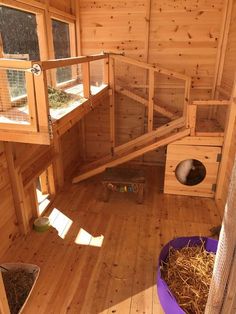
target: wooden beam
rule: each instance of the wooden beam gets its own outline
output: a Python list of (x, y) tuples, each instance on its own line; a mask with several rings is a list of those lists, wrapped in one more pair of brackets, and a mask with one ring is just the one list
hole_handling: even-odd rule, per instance
[(110, 86), (109, 95), (109, 104), (110, 108), (109, 112), (110, 118), (110, 138), (111, 152), (112, 156), (114, 154), (115, 142), (115, 62), (113, 58), (109, 58), (109, 84), (110, 82), (109, 88)]
[(201, 100), (193, 101), (192, 103), (193, 105), (202, 106), (224, 106), (229, 105), (232, 103), (228, 100), (217, 100), (211, 99), (213, 100)]
[(4, 143), (4, 145), (6, 156), (8, 167), (10, 178), (12, 189), (13, 198), (14, 202), (17, 219), (18, 223), (21, 233), (25, 235), (28, 233), (29, 229), (29, 223), (27, 215), (27, 206), (24, 191), (23, 183), (21, 174), (16, 170), (14, 163), (12, 144), (7, 142), (8, 143)]
[(153, 129), (153, 116), (154, 98), (154, 88), (155, 72), (153, 70), (149, 70), (149, 89), (148, 106), (148, 132), (151, 132)]
[(167, 145), (172, 142), (179, 139), (189, 135), (190, 132), (189, 129), (187, 129), (178, 132), (168, 136), (166, 136), (147, 146), (143, 147), (124, 155), (114, 159), (100, 166), (85, 173), (79, 175), (73, 179), (73, 183), (77, 183), (92, 176), (102, 172), (108, 167), (113, 167), (121, 164), (140, 156), (148, 152), (156, 149), (159, 147)]
[(0, 140), (2, 141), (15, 142), (24, 143), (39, 144), (46, 145), (50, 145), (50, 142), (49, 133), (37, 133), (31, 132), (17, 131), (17, 134), (16, 131), (0, 130)]
[(10, 314), (10, 311), (8, 302), (7, 298), (4, 284), (1, 271), (0, 272), (0, 313), (5, 314)]
[[(87, 62), (99, 60), (107, 58), (107, 54), (102, 54), (104, 53), (100, 54), (87, 56), (83, 56), (68, 58), (57, 59), (45, 61), (42, 61), (41, 64), (43, 70), (47, 70), (60, 67), (64, 67)], [(1, 62), (0, 60), (0, 64), (1, 66)]]
[(190, 100), (191, 83), (191, 78), (187, 78), (189, 79), (186, 79), (185, 83), (184, 100), (183, 115), (185, 119), (186, 123), (186, 128), (188, 125), (188, 112)]

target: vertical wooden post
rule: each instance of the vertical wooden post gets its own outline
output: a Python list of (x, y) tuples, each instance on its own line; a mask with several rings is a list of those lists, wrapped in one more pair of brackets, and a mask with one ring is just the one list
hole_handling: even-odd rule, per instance
[(38, 203), (37, 193), (36, 191), (37, 185), (36, 187), (36, 182), (35, 179), (29, 187), (27, 191), (29, 198), (29, 203), (30, 209), (32, 213), (33, 218), (38, 218), (40, 215)]
[(46, 75), (46, 71), (42, 71), (41, 75), (37, 76), (34, 76), (35, 89), (37, 106), (38, 122), (39, 133), (40, 132), (45, 133), (49, 133), (49, 124), (48, 120), (49, 116), (49, 109), (48, 92), (47, 79)]
[(17, 219), (19, 226), (20, 229), (22, 234), (27, 234), (29, 230), (29, 223), (27, 215), (27, 206), (24, 191), (23, 183), (21, 174), (15, 168), (13, 156), (12, 144), (8, 142), (4, 142), (4, 145), (9, 172), (11, 181), (12, 191), (14, 202)]
[(148, 109), (148, 132), (151, 132), (153, 129), (153, 115), (154, 97), (154, 86), (155, 74), (154, 70), (149, 70), (149, 92)]
[(26, 86), (27, 96), (27, 102), (29, 110), (29, 115), (30, 123), (32, 127), (32, 130), (37, 131), (37, 118), (36, 107), (36, 103), (34, 89), (34, 76), (32, 73), (26, 72), (25, 73)]
[(222, 153), (222, 157), (220, 165), (218, 174), (217, 187), (215, 197), (217, 200), (222, 198), (222, 193), (224, 188), (224, 184), (226, 176), (226, 169), (227, 169), (229, 153), (233, 136), (235, 122), (236, 116), (236, 77), (235, 75), (234, 84), (234, 85), (231, 97), (231, 103), (228, 109), (226, 121), (226, 127), (225, 131), (223, 148)]
[(109, 61), (107, 57), (106, 59), (104, 59), (103, 75), (103, 83), (107, 85), (109, 84)]
[(54, 199), (55, 195), (56, 195), (55, 178), (53, 167), (54, 166), (50, 165), (47, 170), (47, 174), (48, 186), (49, 190), (48, 191), (50, 195), (50, 200)]
[(191, 83), (191, 79), (186, 79), (185, 84), (184, 101), (183, 116), (185, 119), (186, 123), (186, 127), (188, 127), (189, 109), (190, 97)]
[(89, 62), (87, 62), (82, 64), (82, 71), (83, 87), (83, 93), (85, 98), (89, 99), (90, 97), (90, 66)]
[(109, 96), (110, 114), (110, 136), (111, 150), (111, 154), (114, 155), (115, 141), (115, 62), (113, 58), (111, 57), (109, 57), (109, 81), (110, 85)]
[(10, 314), (10, 311), (8, 303), (6, 294), (4, 285), (1, 272), (0, 273), (0, 313), (3, 314)]
[(56, 158), (54, 162), (53, 163), (54, 170), (56, 175), (57, 189), (60, 190), (61, 190), (64, 184), (64, 171), (62, 155), (62, 151), (61, 138), (55, 132), (53, 138), (53, 143), (56, 155)]
[(197, 105), (190, 105), (189, 108), (188, 113), (189, 111), (188, 116), (188, 122), (190, 129), (190, 134), (191, 136), (195, 136), (196, 131), (196, 127), (197, 111)]

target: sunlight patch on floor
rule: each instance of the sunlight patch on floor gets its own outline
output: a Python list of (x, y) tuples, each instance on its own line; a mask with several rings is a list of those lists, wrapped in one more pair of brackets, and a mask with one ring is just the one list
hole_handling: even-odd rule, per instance
[(65, 215), (60, 211), (56, 208), (55, 207), (49, 216), (50, 223), (58, 232), (59, 238), (60, 236), (63, 240), (64, 239), (71, 226), (73, 222), (70, 218)]
[(92, 235), (82, 228), (81, 228), (75, 240), (75, 243), (81, 245), (86, 245), (98, 247), (101, 247), (104, 239), (104, 236), (102, 235), (97, 237), (93, 237)]

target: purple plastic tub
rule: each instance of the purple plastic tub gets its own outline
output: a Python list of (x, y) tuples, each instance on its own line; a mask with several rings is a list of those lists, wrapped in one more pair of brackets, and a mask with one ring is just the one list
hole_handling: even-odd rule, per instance
[(182, 237), (174, 239), (165, 245), (161, 251), (159, 259), (158, 267), (157, 282), (157, 289), (160, 302), (165, 314), (183, 314), (185, 313), (178, 304), (176, 300), (170, 291), (165, 281), (162, 279), (160, 269), (161, 261), (165, 261), (168, 256), (169, 248), (172, 247), (176, 249), (180, 249), (189, 244), (189, 246), (201, 245), (203, 240), (205, 244), (205, 249), (209, 252), (216, 253), (217, 250), (218, 240), (213, 239), (205, 237), (192, 236), (194, 237)]

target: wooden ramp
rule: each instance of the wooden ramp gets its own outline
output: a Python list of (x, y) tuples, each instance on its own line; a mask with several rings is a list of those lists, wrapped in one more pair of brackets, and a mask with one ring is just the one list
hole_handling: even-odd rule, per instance
[(190, 130), (185, 127), (185, 122), (183, 118), (179, 118), (153, 131), (147, 133), (131, 141), (119, 146), (114, 149), (114, 155), (108, 155), (100, 159), (82, 167), (80, 173), (73, 179), (73, 183), (77, 183), (83, 180), (100, 173), (104, 171), (108, 167), (113, 167), (129, 161), (159, 147), (167, 145), (186, 136), (190, 135)]

